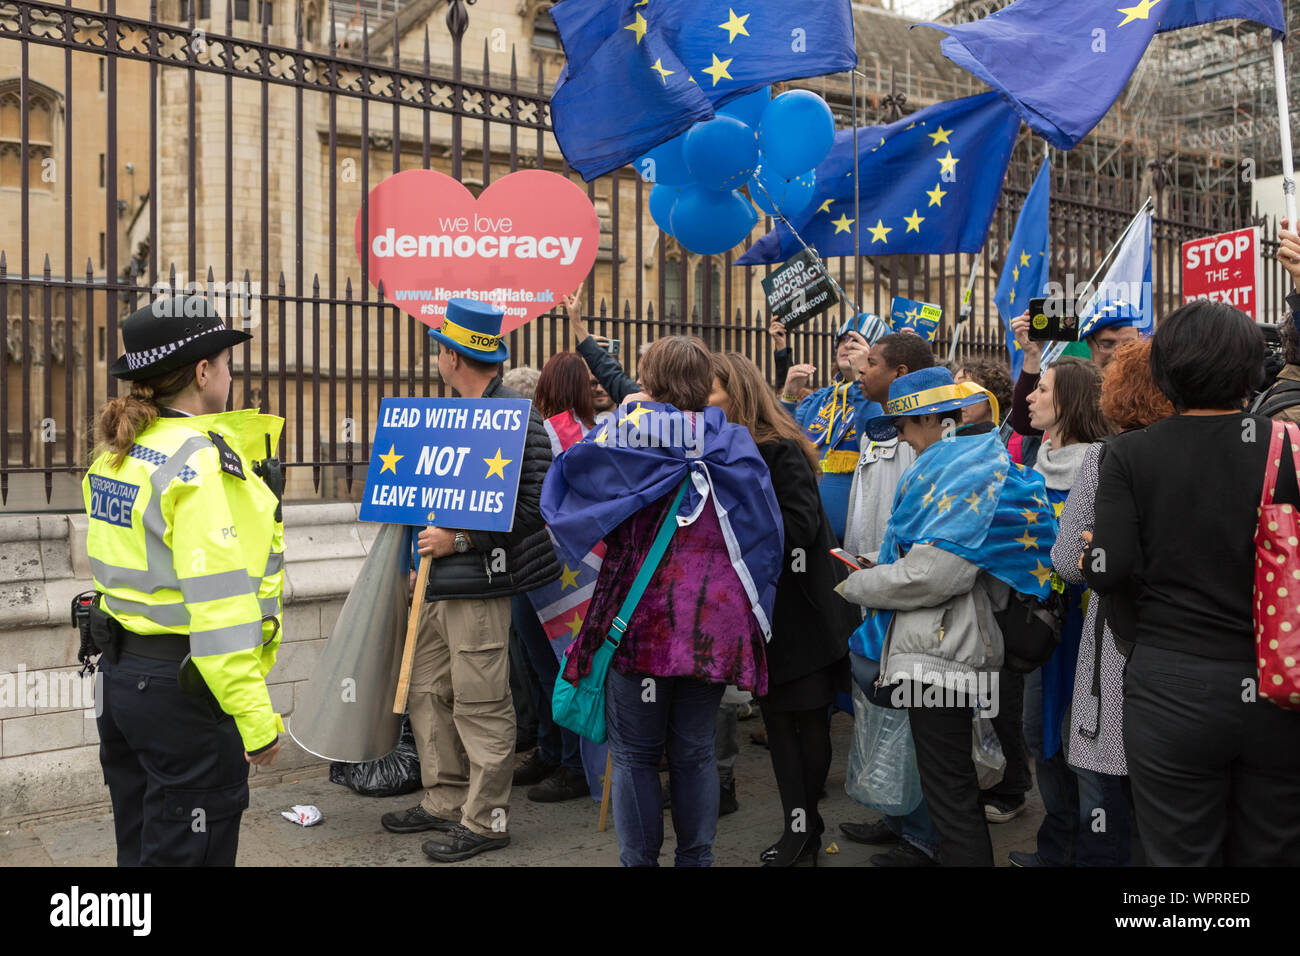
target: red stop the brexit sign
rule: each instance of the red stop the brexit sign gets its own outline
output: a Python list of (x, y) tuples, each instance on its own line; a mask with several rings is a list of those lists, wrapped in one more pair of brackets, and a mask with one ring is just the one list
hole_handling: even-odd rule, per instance
[(1257, 286), (1259, 271), (1259, 231), (1255, 226), (1182, 243), (1182, 291), (1184, 304), (1199, 299), (1207, 299), (1232, 305), (1257, 321)]

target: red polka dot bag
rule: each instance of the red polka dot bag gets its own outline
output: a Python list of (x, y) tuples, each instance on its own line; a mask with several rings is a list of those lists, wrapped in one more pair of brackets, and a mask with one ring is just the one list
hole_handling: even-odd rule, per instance
[(1291, 505), (1274, 503), (1284, 438), (1296, 462), (1297, 473), (1300, 477), (1300, 426), (1290, 423), (1273, 422), (1255, 540), (1256, 557), (1254, 618), (1259, 670), (1259, 695), (1284, 708), (1300, 711), (1300, 510)]

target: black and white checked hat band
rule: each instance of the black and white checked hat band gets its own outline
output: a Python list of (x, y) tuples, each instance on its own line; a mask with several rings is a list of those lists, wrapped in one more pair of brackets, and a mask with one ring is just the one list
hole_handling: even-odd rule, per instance
[(220, 323), (181, 340), (163, 346), (136, 352), (124, 352), (123, 355), (129, 368), (135, 370), (155, 364), (182, 347), (201, 337), (217, 331), (225, 330), (225, 326)]

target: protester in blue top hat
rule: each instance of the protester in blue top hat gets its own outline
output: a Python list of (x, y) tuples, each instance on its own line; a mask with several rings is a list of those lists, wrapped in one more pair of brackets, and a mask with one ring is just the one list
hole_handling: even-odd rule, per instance
[(881, 661), (881, 685), (888, 687), (891, 703), (908, 708), (923, 793), (940, 838), (939, 862), (944, 865), (992, 865), (992, 851), (971, 750), (972, 706), (992, 711), (998, 705), (992, 676), (1003, 662), (1003, 640), (993, 613), (1006, 606), (1010, 588), (1042, 598), (1047, 595), (1056, 526), (1041, 477), (1011, 462), (996, 433), (958, 435), (961, 407), (989, 400), (997, 415), (996, 398), (973, 383), (956, 384), (947, 370), (937, 366), (900, 376), (891, 385), (884, 413), (866, 422), (866, 434), (875, 441), (899, 435), (918, 455), (900, 483), (884, 541), (875, 563), (852, 574), (837, 590), (849, 600), (871, 609), (849, 644), (854, 653)]
[(836, 370), (833, 382), (797, 402), (796, 395), (809, 381), (816, 368), (805, 363), (790, 366), (780, 398), (782, 404), (792, 415), (818, 450), (823, 476), (819, 489), (823, 504), (838, 540), (843, 541), (849, 495), (860, 452), (860, 438), (865, 420), (880, 413), (880, 405), (867, 397), (856, 380), (851, 355), (852, 332), (860, 336), (869, 332), (877, 338), (889, 330), (879, 318), (869, 313), (864, 313), (842, 325), (837, 335)]
[[(561, 576), (540, 509), (543, 482), (552, 458), (551, 443), (539, 414), (532, 409), (523, 453), (512, 527), (508, 533), (428, 527), (419, 534), (419, 554), (431, 564), (410, 679), (409, 717), (423, 772), (424, 798), (413, 807), (382, 815), (383, 828), (396, 833), (435, 832), (421, 847), (428, 858), (451, 863), (509, 845), (508, 816), (516, 733), (508, 676), (507, 637), (511, 616), (511, 596), (545, 585)], [(442, 328), (428, 332), (438, 347), (438, 375), (460, 397), (493, 399), (521, 397), (501, 383), (501, 364), (509, 355), (501, 337), (502, 310), (488, 304), (466, 299), (450, 299)], [(505, 571), (495, 564), (504, 555)]]

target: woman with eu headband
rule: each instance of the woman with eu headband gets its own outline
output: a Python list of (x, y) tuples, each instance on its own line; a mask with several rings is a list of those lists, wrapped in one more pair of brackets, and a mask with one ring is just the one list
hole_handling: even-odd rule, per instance
[(231, 385), (230, 348), (252, 336), (226, 327), (207, 299), (178, 297), (160, 300), (128, 317), (123, 324), (124, 353), (109, 372), (130, 385), (130, 393), (110, 400), (99, 415), (97, 453), (82, 486), (88, 515), (87, 549), (98, 595), (90, 626), (101, 655), (97, 694), (101, 762), (112, 799), (119, 866), (234, 865), (241, 816), (248, 803), (248, 766), (275, 763), (283, 723), (273, 709), (265, 681), (279, 647), (283, 549), (279, 465), (254, 459), (278, 441), (284, 420), (251, 410), (224, 412)]

